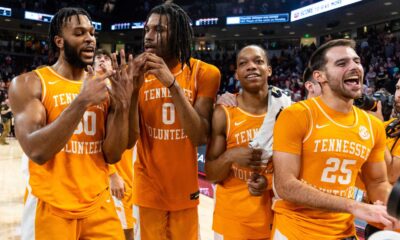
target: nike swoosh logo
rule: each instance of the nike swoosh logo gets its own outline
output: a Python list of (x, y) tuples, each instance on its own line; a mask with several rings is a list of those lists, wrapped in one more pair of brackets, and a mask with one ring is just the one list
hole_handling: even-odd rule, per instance
[(316, 128), (319, 129), (324, 128), (330, 125), (328, 124), (322, 125), (318, 125), (317, 123)]
[(247, 120), (242, 120), (244, 121), (236, 122), (233, 124), (236, 126), (238, 126), (245, 122)]
[(49, 80), (48, 84), (53, 85), (59, 82), (59, 80), (55, 81), (50, 82)]
[(144, 80), (145, 83), (148, 83), (153, 81), (157, 79), (151, 79), (149, 80)]

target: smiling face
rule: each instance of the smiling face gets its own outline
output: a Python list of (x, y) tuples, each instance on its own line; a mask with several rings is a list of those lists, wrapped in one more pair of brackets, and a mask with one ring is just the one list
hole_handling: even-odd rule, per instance
[(317, 77), (314, 76), (321, 84), (323, 88), (323, 92), (327, 91), (341, 98), (348, 99), (355, 99), (361, 97), (363, 81), (364, 71), (359, 57), (353, 48), (346, 46), (335, 46), (326, 51), (325, 57), (326, 63), (323, 69), (318, 71)]
[(69, 20), (65, 22), (61, 31), (61, 36), (56, 36), (55, 39), (56, 43), (60, 46), (61, 54), (69, 64), (78, 68), (84, 68), (88, 65), (92, 65), (94, 60), (94, 53), (96, 44), (96, 40), (94, 36), (95, 31), (90, 21), (85, 15), (79, 15), (79, 21), (77, 16), (71, 16)]
[(237, 60), (237, 66), (236, 75), (240, 82), (243, 89), (247, 91), (256, 93), (261, 89), (268, 87), (268, 77), (271, 76), (272, 71), (270, 66), (268, 64), (268, 60), (264, 50), (257, 46), (249, 46), (244, 48), (238, 53)]

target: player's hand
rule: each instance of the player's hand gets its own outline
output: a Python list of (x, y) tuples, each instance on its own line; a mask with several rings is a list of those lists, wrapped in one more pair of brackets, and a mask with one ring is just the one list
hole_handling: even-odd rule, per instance
[(151, 74), (155, 75), (160, 82), (166, 87), (170, 87), (174, 82), (174, 77), (173, 75), (166, 64), (162, 58), (156, 55), (151, 53), (147, 53), (145, 56), (145, 64), (144, 69), (147, 74)]
[(231, 106), (236, 107), (238, 104), (236, 97), (236, 95), (228, 92), (225, 92), (225, 93), (218, 97), (216, 103), (217, 104), (218, 104), (226, 106)]
[(145, 71), (144, 69), (146, 56), (149, 53), (142, 53), (134, 58), (132, 63), (132, 67), (130, 69), (131, 73), (133, 77), (133, 89), (134, 93), (137, 93), (140, 89), (143, 84)]
[(110, 79), (111, 83), (111, 87), (109, 90), (113, 106), (120, 106), (125, 109), (129, 107), (134, 86), (133, 81), (133, 71), (134, 65), (133, 60), (133, 56), (129, 53), (128, 64), (126, 61), (124, 49), (120, 49), (120, 64), (118, 64), (117, 57), (115, 53), (113, 53), (111, 58), (112, 64), (113, 70), (114, 68), (115, 73)]
[(268, 184), (266, 177), (257, 173), (253, 173), (251, 176), (251, 178), (247, 181), (248, 189), (251, 195), (256, 196), (260, 196), (264, 193), (267, 188)]
[(95, 75), (93, 68), (90, 66), (87, 67), (88, 71), (86, 77), (84, 78), (82, 86), (79, 94), (77, 98), (82, 101), (86, 107), (97, 105), (105, 101), (108, 96), (106, 79), (112, 76), (114, 72), (106, 69), (104, 65), (99, 65), (103, 70), (104, 74), (100, 75)]
[(260, 149), (254, 149), (246, 147), (240, 147), (236, 148), (232, 148), (228, 150), (227, 151), (228, 157), (234, 162), (240, 166), (242, 167), (251, 168), (254, 172), (258, 172), (261, 170), (262, 166), (261, 158), (262, 152)]
[(350, 208), (350, 213), (352, 213), (356, 218), (361, 219), (368, 222), (380, 223), (384, 225), (386, 230), (387, 229), (394, 229), (399, 227), (399, 221), (393, 217), (388, 214), (386, 206), (379, 204), (369, 204), (357, 202), (356, 201), (354, 206)]
[(125, 191), (125, 187), (123, 179), (116, 173), (112, 173), (114, 174), (110, 175), (110, 189), (112, 196), (113, 196), (120, 200), (124, 198)]

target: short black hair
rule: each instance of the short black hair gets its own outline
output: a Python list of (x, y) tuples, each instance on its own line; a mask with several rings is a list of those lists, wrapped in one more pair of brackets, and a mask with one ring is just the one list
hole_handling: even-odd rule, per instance
[(236, 56), (236, 62), (237, 60), (237, 59), (243, 49), (250, 47), (255, 47), (261, 49), (263, 51), (265, 58), (267, 62), (267, 65), (269, 65), (269, 58), (267, 50), (266, 50), (262, 47), (259, 45), (255, 44), (251, 44), (246, 46), (245, 46), (239, 50), (239, 51)]
[(337, 40), (332, 40), (322, 45), (317, 49), (314, 52), (311, 57), (309, 62), (309, 66), (312, 72), (316, 70), (322, 70), (323, 68), (327, 62), (326, 58), (326, 52), (330, 49), (334, 47), (341, 46), (345, 46), (353, 48), (355, 50), (356, 45), (354, 40), (344, 39), (335, 39)]
[(79, 16), (79, 15), (83, 15), (85, 16), (92, 22), (91, 18), (87, 11), (81, 8), (75, 8), (67, 7), (59, 10), (54, 16), (51, 21), (49, 28), (49, 48), (50, 52), (55, 53), (57, 53), (59, 50), (57, 46), (54, 41), (54, 37), (61, 34), (62, 28), (66, 22), (66, 21), (70, 21), (71, 16), (77, 16), (79, 22), (80, 21)]
[(168, 23), (168, 39), (169, 37), (168, 46), (170, 47), (169, 52), (173, 54), (173, 56), (181, 62), (183, 68), (183, 63), (186, 63), (191, 70), (190, 59), (192, 54), (193, 32), (191, 25), (191, 20), (185, 11), (179, 6), (173, 3), (168, 2), (157, 6), (151, 9), (146, 19), (146, 23), (147, 22), (151, 14), (167, 15), (169, 16)]

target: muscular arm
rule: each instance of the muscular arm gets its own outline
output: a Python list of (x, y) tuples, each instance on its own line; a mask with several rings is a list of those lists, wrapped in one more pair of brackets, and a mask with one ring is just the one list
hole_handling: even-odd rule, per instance
[(386, 203), (390, 193), (392, 187), (387, 179), (387, 175), (385, 162), (368, 162), (367, 160), (364, 164), (361, 172), (363, 176), (364, 183), (366, 187), (368, 198), (373, 202), (379, 200)]
[(389, 183), (393, 184), (396, 182), (400, 175), (400, 158), (396, 156), (392, 156), (392, 155), (389, 150), (390, 149), (386, 149), (385, 152), (385, 161), (387, 168), (387, 172)]
[(231, 169), (232, 163), (235, 163), (243, 167), (250, 168), (256, 172), (260, 170), (261, 166), (261, 150), (254, 149), (247, 147), (237, 147), (226, 149), (226, 116), (224, 111), (221, 106), (217, 106), (214, 112), (212, 122), (212, 128), (211, 139), (208, 145), (205, 168), (206, 172), (206, 176), (209, 181), (216, 183), (223, 181), (229, 176)]
[(381, 205), (374, 205), (358, 202), (354, 200), (336, 196), (320, 191), (305, 184), (299, 180), (300, 166), (300, 156), (294, 154), (276, 151), (274, 151), (273, 159), (274, 169), (274, 187), (279, 197), (286, 200), (297, 204), (315, 208), (338, 212), (345, 212), (353, 214), (357, 218), (371, 222), (378, 222), (383, 224), (387, 227), (392, 228), (397, 220), (387, 214), (386, 207)]
[(226, 146), (226, 116), (224, 111), (221, 106), (217, 106), (213, 114), (212, 121), (212, 125), (211, 138), (209, 143), (207, 147), (207, 151), (205, 167), (206, 176), (207, 180), (215, 183), (220, 182), (227, 178), (229, 175), (232, 163), (228, 154), (225, 154)]
[(49, 160), (65, 146), (79, 123), (86, 109), (85, 105), (78, 96), (60, 115), (55, 121), (47, 125), (46, 120), (46, 111), (41, 101), (41, 93), (42, 89), (40, 80), (35, 73), (32, 72), (16, 77), (12, 82), (9, 89), (9, 97), (15, 120), (15, 127), (16, 136), (23, 150), (31, 160), (39, 164), (44, 164)]
[(303, 183), (298, 179), (301, 165), (301, 160), (299, 155), (284, 152), (274, 151), (273, 155), (274, 175), (274, 187), (279, 197), (286, 200), (297, 204), (304, 205), (309, 207), (323, 209), (331, 211), (344, 212), (350, 212), (351, 205), (355, 204), (355, 201), (341, 197), (339, 197), (326, 193), (322, 192)]
[(112, 164), (118, 162), (121, 158), (122, 154), (127, 148), (129, 131), (127, 131), (128, 127), (129, 110), (129, 106), (122, 106), (118, 104), (118, 106), (111, 106), (107, 117), (106, 132), (106, 136), (104, 140), (103, 147), (103, 151), (106, 163)]
[(134, 91), (131, 98), (131, 102), (129, 112), (129, 132), (128, 149), (133, 147), (136, 143), (140, 135), (139, 118), (139, 110), (138, 112), (139, 107), (138, 105), (139, 91)]
[(205, 97), (198, 97), (195, 102), (193, 107), (184, 95), (183, 91), (176, 83), (170, 90), (177, 114), (185, 133), (190, 139), (194, 146), (198, 146), (206, 143), (210, 132), (210, 123), (212, 115), (214, 99)]

